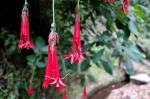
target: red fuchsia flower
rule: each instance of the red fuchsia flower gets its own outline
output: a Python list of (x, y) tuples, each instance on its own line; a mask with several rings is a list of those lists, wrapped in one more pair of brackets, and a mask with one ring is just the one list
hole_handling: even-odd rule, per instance
[(33, 93), (33, 89), (31, 85), (29, 85), (28, 90), (28, 96), (29, 96)]
[(30, 38), (29, 25), (29, 10), (28, 12), (27, 4), (23, 7), (21, 17), (21, 25), (20, 36), (20, 40), (18, 46), (19, 49), (27, 48), (27, 49), (31, 48), (35, 48), (35, 46), (30, 42)]
[(65, 59), (70, 59), (70, 63), (73, 64), (73, 62), (76, 62), (78, 64), (80, 61), (85, 60), (87, 59), (83, 57), (82, 48), (81, 44), (80, 31), (80, 16), (78, 12), (78, 10), (75, 14), (75, 21), (74, 32), (74, 36), (73, 37), (71, 50), (72, 50), (70, 54), (66, 55)]
[(112, 3), (116, 1), (114, 0), (102, 0), (105, 2), (111, 2)]
[(85, 86), (82, 94), (82, 99), (87, 99), (87, 92)]
[(46, 66), (45, 75), (44, 81), (42, 86), (45, 88), (47, 88), (50, 83), (52, 83), (52, 82), (51, 78), (48, 77), (52, 77), (52, 63), (51, 52), (49, 44), (48, 46), (48, 57)]
[(48, 44), (49, 42), (48, 49), (48, 56), (46, 68), (44, 81), (43, 83), (43, 87), (46, 88), (47, 88), (49, 84), (51, 85), (55, 84), (57, 86), (55, 87), (65, 86), (64, 82), (62, 81), (67, 75), (62, 78), (60, 78), (60, 74), (58, 62), (56, 47), (56, 43), (58, 43), (58, 37), (57, 33), (52, 30), (50, 34), (49, 33)]
[(66, 91), (64, 91), (63, 98), (64, 99), (68, 99), (68, 97)]
[(53, 55), (54, 60), (53, 65), (54, 63), (53, 67), (54, 65), (53, 72), (53, 78), (50, 78), (54, 80), (52, 83), (49, 83), (53, 85), (54, 83), (56, 86), (57, 87), (61, 86), (59, 85), (65, 86), (64, 82), (62, 81), (67, 75), (62, 78), (60, 78), (60, 74), (59, 70), (58, 61), (56, 49), (56, 46), (54, 46), (54, 50)]
[(121, 12), (125, 13), (129, 13), (130, 11), (128, 8), (128, 6), (130, 2), (130, 0), (123, 0), (123, 4), (121, 8), (120, 9)]

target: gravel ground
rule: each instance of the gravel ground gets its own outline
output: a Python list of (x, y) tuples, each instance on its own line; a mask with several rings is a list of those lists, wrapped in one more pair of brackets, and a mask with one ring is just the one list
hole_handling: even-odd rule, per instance
[(150, 83), (141, 85), (138, 85), (132, 82), (129, 83), (122, 87), (117, 89), (112, 90), (110, 94), (106, 99), (150, 99)]

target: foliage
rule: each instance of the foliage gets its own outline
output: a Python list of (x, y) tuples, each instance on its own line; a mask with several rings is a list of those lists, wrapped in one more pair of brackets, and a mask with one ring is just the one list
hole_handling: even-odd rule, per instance
[[(70, 52), (73, 32), (74, 20), (74, 12), (76, 1), (74, 0), (55, 0), (56, 20), (57, 31), (59, 35), (60, 41), (57, 48), (58, 54), (59, 64), (61, 72), (61, 75), (65, 75), (66, 73), (70, 73), (70, 74), (65, 81), (68, 86), (68, 88), (76, 83), (84, 86), (87, 79), (94, 83), (95, 81), (93, 78), (87, 71), (92, 66), (91, 62), (100, 68), (106, 69), (104, 70), (111, 75), (113, 74), (113, 71), (116, 67), (114, 63), (114, 59), (119, 59), (118, 66), (122, 62), (125, 64), (126, 72), (131, 75), (134, 73), (134, 69), (132, 65), (132, 60), (138, 62), (142, 62), (142, 57), (143, 59), (146, 53), (144, 47), (141, 43), (141, 41), (145, 41), (149, 36), (147, 27), (145, 32), (142, 32), (146, 29), (139, 27), (141, 26), (140, 22), (147, 22), (143, 27), (147, 25), (148, 27), (148, 15), (142, 12), (144, 11), (149, 11), (149, 7), (144, 7), (141, 2), (131, 2), (130, 9), (130, 13), (126, 14), (120, 12), (119, 9), (123, 3), (119, 0), (113, 3), (107, 3), (100, 0), (86, 0), (88, 1), (80, 0), (81, 26), (81, 34), (83, 53), (88, 47), (89, 49), (85, 56), (87, 60), (82, 62), (78, 65), (76, 64), (70, 65), (70, 61), (64, 60), (64, 55)], [(30, 83), (33, 85), (34, 93), (30, 98), (39, 98), (39, 99), (43, 97), (47, 98), (58, 99), (63, 94), (56, 95), (55, 91), (54, 93), (55, 88), (53, 87), (47, 89), (43, 89), (41, 85), (44, 77), (45, 67), (47, 56), (47, 39), (49, 32), (50, 24), (52, 21), (51, 1), (47, 0), (38, 0), (37, 2), (29, 1), (29, 7), (31, 18), (30, 17), (31, 23), (30, 25), (31, 29), (31, 36), (36, 48), (32, 50), (21, 50), (17, 49), (18, 37), (17, 37), (20, 24), (16, 25), (17, 29), (11, 30), (9, 26), (3, 27), (0, 32), (1, 34), (0, 36), (2, 44), (0, 51), (1, 51), (1, 63), (0, 71), (3, 71), (0, 75), (1, 80), (4, 85), (0, 87), (0, 97), (8, 98), (12, 99), (18, 97), (22, 99), (27, 99), (27, 88)], [(19, 2), (21, 6), (24, 2)], [(38, 12), (38, 16), (33, 14), (37, 14)], [(17, 14), (20, 16), (20, 13)], [(33, 8), (35, 11), (34, 13)]]

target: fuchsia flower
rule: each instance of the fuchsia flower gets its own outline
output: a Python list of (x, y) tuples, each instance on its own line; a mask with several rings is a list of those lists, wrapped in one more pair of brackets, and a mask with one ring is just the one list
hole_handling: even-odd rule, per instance
[(51, 85), (55, 84), (57, 86), (55, 87), (65, 86), (64, 82), (62, 81), (67, 75), (62, 78), (60, 78), (60, 74), (58, 62), (57, 53), (56, 47), (56, 43), (58, 43), (58, 37), (57, 33), (52, 30), (50, 34), (49, 33), (48, 44), (49, 42), (48, 49), (48, 56), (46, 68), (44, 81), (43, 82), (43, 87), (46, 88), (47, 88), (49, 84)]
[(29, 85), (28, 90), (28, 96), (29, 96), (33, 93), (33, 89), (31, 85)]
[(52, 60), (51, 55), (52, 57), (50, 47), (48, 44), (48, 57), (46, 66), (45, 75), (46, 75), (44, 79), (43, 86), (45, 88), (47, 88), (50, 83), (52, 83), (52, 82), (51, 78), (48, 77), (52, 77)]
[(102, 0), (105, 2), (111, 2), (112, 3), (116, 1), (114, 0)]
[(130, 2), (130, 0), (123, 0), (123, 4), (121, 8), (120, 9), (121, 12), (126, 13), (130, 12), (130, 9), (129, 11), (128, 6)]
[(20, 36), (20, 40), (18, 46), (19, 49), (27, 48), (27, 49), (31, 48), (35, 48), (35, 46), (31, 43), (30, 39), (29, 24), (29, 11), (28, 10), (27, 5), (25, 5), (22, 10), (21, 19), (21, 25)]
[(76, 14), (75, 12), (75, 19), (74, 34), (73, 38), (72, 42), (73, 40), (71, 50), (72, 50), (70, 54), (66, 55), (65, 59), (70, 59), (70, 63), (73, 64), (73, 62), (76, 62), (78, 64), (80, 61), (85, 60), (87, 59), (83, 57), (82, 48), (81, 44), (80, 31), (80, 16), (78, 12), (78, 10)]
[(87, 92), (85, 86), (82, 94), (82, 99), (87, 99)]

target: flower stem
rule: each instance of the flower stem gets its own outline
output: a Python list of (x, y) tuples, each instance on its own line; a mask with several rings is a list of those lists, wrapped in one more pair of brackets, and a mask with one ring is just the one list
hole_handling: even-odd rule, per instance
[(80, 0), (78, 0), (78, 9), (78, 11), (80, 7), (79, 6), (80, 6), (79, 2), (80, 4)]
[(32, 75), (31, 76), (30, 83), (32, 86), (32, 82), (34, 77), (34, 71), (36, 70), (32, 69)]
[(53, 23), (51, 25), (51, 30), (55, 31), (56, 30), (55, 17), (54, 4), (54, 0), (52, 0), (52, 4), (53, 16)]
[(29, 5), (28, 4), (27, 0), (25, 0), (25, 6)]
[(53, 0), (52, 4), (53, 14), (53, 23), (55, 26), (55, 17), (54, 6), (54, 0)]

